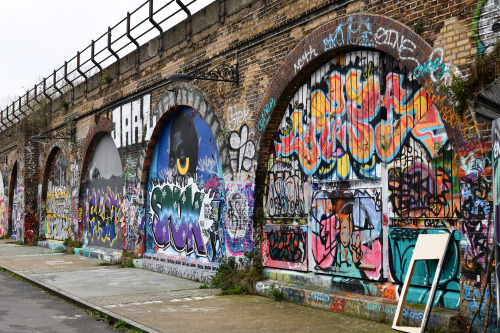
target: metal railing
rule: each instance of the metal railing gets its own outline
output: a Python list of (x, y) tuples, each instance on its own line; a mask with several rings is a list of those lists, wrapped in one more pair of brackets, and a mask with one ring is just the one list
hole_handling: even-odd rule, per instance
[[(81, 51), (77, 51), (76, 55), (46, 77), (11, 104), (0, 111), (0, 132), (21, 121), (22, 117), (26, 116), (43, 100), (50, 102), (61, 97), (67, 92), (71, 91), (71, 102), (74, 102), (76, 85), (84, 84), (84, 96), (88, 93), (88, 81), (91, 76), (97, 73), (103, 74), (103, 69), (116, 62), (116, 76), (120, 76), (120, 59), (135, 51), (135, 67), (140, 65), (140, 47), (156, 37), (158, 41), (158, 55), (162, 54), (164, 50), (164, 31), (169, 28), (186, 19), (186, 38), (188, 42), (192, 33), (191, 22), (191, 12), (189, 8), (198, 0), (192, 0), (185, 4), (180, 0), (156, 0), (160, 3), (160, 8), (154, 10), (154, 0), (147, 0), (118, 23), (111, 27)], [(219, 0), (219, 6), (223, 8), (225, 0)], [(117, 37), (113, 38), (113, 32), (117, 33)], [(131, 21), (139, 22), (132, 26)], [(207, 5), (214, 0), (209, 2), (205, 0)], [(120, 33), (120, 29), (126, 32)], [(224, 20), (223, 15), (220, 20)]]

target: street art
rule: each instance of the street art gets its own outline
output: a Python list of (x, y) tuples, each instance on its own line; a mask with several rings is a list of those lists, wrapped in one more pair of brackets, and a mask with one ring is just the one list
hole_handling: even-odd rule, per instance
[[(401, 284), (405, 281), (407, 269), (411, 259), (418, 235), (423, 234), (448, 233), (450, 231), (443, 229), (425, 228), (391, 228), (389, 231), (389, 259), (390, 277), (391, 281)], [(460, 299), (460, 244), (461, 236), (459, 230), (454, 230), (446, 255), (435, 298), (434, 305), (440, 305), (449, 308), (458, 308)], [(421, 288), (412, 288), (408, 300), (418, 303), (422, 303), (429, 293), (435, 271), (437, 266), (437, 262), (431, 261), (419, 261), (416, 264), (411, 283), (411, 287), (423, 287)]]
[(107, 187), (106, 192), (101, 192), (101, 190), (92, 189), (92, 196), (90, 197), (89, 208), (88, 240), (90, 244), (99, 245), (103, 245), (107, 247), (113, 247), (119, 239), (123, 238), (123, 234), (121, 231), (119, 220), (121, 214), (120, 197), (118, 193), (113, 193), (109, 186)]
[[(86, 204), (83, 208), (83, 217), (86, 233), (86, 241), (89, 246), (96, 246), (119, 249), (126, 248), (126, 227), (127, 221), (122, 208), (125, 204), (122, 199), (123, 195), (124, 179), (120, 157), (114, 142), (110, 135), (105, 134), (97, 144), (88, 167), (87, 178), (88, 176), (87, 187), (85, 193), (85, 200)], [(135, 172), (130, 164), (133, 162), (130, 160), (127, 169), (127, 177), (132, 177)]]
[(8, 198), (5, 194), (5, 190), (2, 173), (0, 171), (0, 236), (2, 236), (6, 234), (8, 230), (8, 217), (7, 213), (8, 209)]
[[(331, 49), (348, 45), (357, 45), (365, 47), (391, 47), (397, 54), (399, 59), (417, 64), (414, 74), (416, 78), (424, 73), (428, 73), (432, 82), (439, 83), (449, 86), (452, 82), (453, 76), (462, 77), (462, 74), (456, 65), (452, 64), (453, 57), (449, 62), (443, 62), (444, 52), (443, 48), (436, 48), (424, 63), (420, 63), (416, 56), (418, 52), (417, 44), (410, 38), (399, 31), (381, 26), (375, 31), (371, 30), (374, 25), (369, 18), (364, 18), (357, 22), (353, 21), (353, 17), (349, 16), (345, 22), (338, 25), (334, 33), (330, 33), (323, 41), (324, 49), (325, 52)], [(499, 28), (493, 24), (491, 29)], [(489, 2), (495, 2), (495, 0)]]
[(25, 216), (25, 225), (24, 242), (29, 244), (33, 242), (34, 237), (36, 236), (36, 232), (38, 228), (38, 220), (36, 215), (32, 213), (26, 213)]
[(12, 210), (11, 215), (12, 213), (12, 237), (15, 239), (20, 241), (24, 239), (24, 187), (17, 187), (18, 181), (16, 178), (16, 183), (14, 186), (13, 201)]
[[(417, 83), (412, 75), (390, 56), (370, 51), (356, 51), (341, 55), (318, 69), (307, 83), (300, 87), (292, 98), (270, 146), (264, 201), (265, 216), (263, 257), (265, 266), (310, 271), (346, 277), (378, 281), (388, 274), (392, 282), (402, 284), (402, 275), (411, 255), (412, 243), (406, 238), (392, 238), (383, 246), (383, 235), (411, 230), (424, 226), (433, 232), (439, 232), (439, 227), (456, 226), (457, 219), (463, 216), (464, 192), (459, 182), (458, 167), (437, 107), (425, 89)], [(448, 278), (440, 282), (437, 302), (451, 308), (457, 308), (459, 297), (460, 262), (458, 249), (459, 231), (455, 231), (454, 253), (447, 270)], [(420, 76), (428, 71), (431, 65), (439, 69), (431, 75), (446, 75), (454, 70), (437, 58), (438, 49), (434, 59), (418, 68)], [(388, 186), (386, 195), (389, 215), (384, 216), (384, 228), (382, 224), (382, 163), (386, 163)], [(412, 286), (411, 301), (421, 303), (428, 293), (427, 285)], [(390, 43), (397, 35), (380, 30), (377, 35), (378, 43)], [(396, 260), (396, 253), (401, 262), (392, 262), (390, 267), (383, 267), (383, 254), (389, 252), (392, 260)], [(308, 251), (305, 256), (297, 250), (302, 238)], [(329, 42), (338, 46), (341, 35), (332, 34)], [(365, 25), (361, 22), (358, 30), (351, 33), (357, 35), (358, 42), (364, 38), (359, 32)], [(469, 167), (485, 169), (489, 161), (484, 161)], [(413, 42), (405, 40), (398, 44), (402, 49)], [(393, 292), (392, 299), (397, 297), (397, 290), (389, 287)], [(308, 220), (310, 224), (301, 226), (298, 222)], [(273, 240), (286, 240), (275, 246)], [(470, 206), (477, 207), (473, 197)], [(430, 268), (426, 266), (423, 270), (426, 275)]]
[(248, 126), (245, 124), (241, 127), (239, 132), (235, 131), (231, 133), (230, 138), (230, 144), (231, 150), (236, 153), (236, 171), (248, 171), (252, 168), (253, 164), (253, 160), (255, 156), (255, 145), (253, 141), (249, 139)]
[[(484, 298), (482, 303), (480, 303), (482, 290), (473, 284), (463, 283), (463, 297), (465, 301), (466, 312), (469, 320), (473, 318), (475, 312), (479, 307), (479, 313), (474, 322), (474, 325), (478, 327), (485, 327), (488, 323), (488, 328), (485, 332), (492, 333), (497, 332), (497, 326), (498, 324), (496, 320), (498, 313), (497, 305), (498, 298), (495, 292), (489, 293), (488, 288), (484, 291)], [(490, 321), (486, 324), (486, 312), (490, 310)], [(490, 300), (492, 304), (490, 305)]]
[(68, 193), (67, 188), (63, 186), (55, 186), (47, 193), (46, 206), (45, 234), (47, 238), (52, 239), (64, 240), (71, 234), (71, 204), (70, 193)]
[(307, 256), (308, 254), (307, 227), (303, 226), (272, 226), (266, 225), (264, 228), (264, 238), (262, 247), (263, 249), (263, 257), (264, 265), (270, 267), (308, 271), (308, 265)]
[(268, 177), (266, 189), (267, 189), (266, 211), (269, 217), (296, 217), (305, 216), (309, 201), (306, 190), (308, 189), (306, 179), (300, 170), (292, 171), (282, 171), (278, 169), (282, 169), (279, 163), (268, 172)]
[(244, 102), (243, 107), (239, 109), (236, 103), (234, 103), (234, 107), (231, 105), (229, 106), (227, 111), (228, 121), (228, 126), (231, 131), (234, 131), (238, 129), (241, 125), (246, 123), (250, 113), (250, 109), (247, 108), (246, 102)]
[(135, 144), (139, 144), (145, 141), (149, 141), (153, 131), (155, 123), (150, 122), (151, 108), (151, 94), (147, 94), (115, 108), (112, 112), (113, 129), (111, 136), (114, 141), (117, 148), (126, 147)]
[(71, 197), (72, 193), (70, 182), (71, 175), (70, 166), (70, 160), (66, 153), (62, 150), (58, 150), (50, 164), (50, 168), (47, 189), (45, 213), (45, 218), (42, 222), (41, 232), (47, 239), (64, 240), (71, 235), (72, 207)]
[(248, 252), (253, 251), (253, 223), (252, 218), (254, 203), (254, 184), (248, 184), (244, 185), (229, 183), (226, 190), (227, 204), (227, 219), (226, 242), (229, 253), (233, 256), (241, 256)]
[(309, 49), (305, 51), (304, 52), (294, 65), (294, 70), (296, 75), (302, 68), (303, 68), (303, 66), (310, 62), (313, 57), (317, 57), (318, 56), (316, 50), (311, 46), (313, 45), (309, 45)]
[(493, 179), (493, 165), (489, 156), (492, 156), (491, 143), (482, 141), (481, 146), (471, 150), (464, 150), (459, 153), (461, 163), (459, 171), (460, 183), (460, 190), (462, 199), (461, 206), (461, 216), (463, 220), (461, 227), (463, 239), (467, 246), (465, 252), (465, 256), (464, 275), (471, 279), (475, 278), (478, 267), (486, 269), (489, 259), (493, 243), (494, 225), (492, 221), (494, 217), (494, 200), (492, 183)]
[(486, 54), (492, 51), (496, 44), (500, 39), (500, 2), (497, 0), (479, 0), (473, 19), (474, 33), (477, 39), (478, 45), (478, 55)]
[(356, 191), (337, 191), (333, 192), (323, 191), (317, 191), (313, 193), (312, 206), (311, 245), (314, 262), (314, 271), (321, 272), (328, 272), (343, 275), (373, 279), (381, 278), (382, 250), (380, 235), (381, 229), (381, 207), (375, 201), (375, 190)]
[[(296, 102), (286, 120), (286, 125), (275, 140), (274, 147), (276, 157), (287, 157), (293, 154), (298, 156), (301, 166), (306, 174), (321, 179), (375, 178), (379, 176), (376, 162), (383, 160), (390, 162), (399, 154), (406, 139), (410, 136), (425, 146), (429, 156), (433, 156), (436, 145), (442, 145), (447, 139), (443, 124), (436, 108), (422, 87), (415, 91), (403, 87), (404, 75), (389, 72), (386, 77), (386, 90), (382, 96), (379, 76), (375, 74), (362, 83), (362, 70), (350, 68), (345, 75), (336, 70), (327, 75), (323, 83), (311, 92), (311, 122), (305, 123), (307, 111), (303, 103)], [(388, 126), (380, 122), (380, 109), (387, 113)]]
[[(495, 269), (496, 287), (497, 295), (499, 295), (500, 289), (500, 284), (497, 282), (500, 281), (500, 205), (500, 120), (494, 120), (492, 124), (492, 141), (493, 173), (493, 189), (494, 187), (493, 196), (494, 219), (495, 245)], [(497, 296), (497, 301), (496, 303), (497, 309), (500, 308), (500, 300)], [(497, 311), (497, 324), (500, 317), (500, 315)]]
[[(453, 176), (452, 169), (452, 163), (451, 152), (449, 149), (446, 157), (435, 157), (430, 164), (419, 156), (412, 153), (408, 158), (400, 158), (405, 163), (396, 163), (388, 169), (388, 188), (390, 193), (389, 198), (394, 217), (413, 218), (434, 218), (438, 217), (443, 218), (456, 218), (460, 213), (461, 207), (460, 186), (458, 182), (458, 178)], [(403, 150), (410, 150), (412, 146), (408, 146)]]
[[(191, 108), (184, 106), (166, 124), (155, 148), (150, 171), (147, 208), (148, 214), (146, 241), (146, 252), (160, 255), (175, 255), (193, 260), (203, 260), (219, 263), (226, 257), (226, 230), (227, 211), (225, 189), (217, 146), (210, 128), (202, 116)], [(217, 163), (217, 168), (209, 170), (205, 167), (199, 167), (200, 160), (206, 167), (208, 158)], [(231, 225), (231, 241), (241, 236), (241, 232), (236, 230), (237, 225)], [(233, 205), (232, 215), (236, 214)], [(216, 175), (212, 170), (218, 170)]]

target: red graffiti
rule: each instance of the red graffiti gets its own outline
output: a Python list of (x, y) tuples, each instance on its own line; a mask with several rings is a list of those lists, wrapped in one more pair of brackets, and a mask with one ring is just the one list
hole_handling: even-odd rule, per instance
[(341, 298), (333, 297), (331, 298), (330, 311), (340, 312), (344, 312), (345, 304), (345, 299)]

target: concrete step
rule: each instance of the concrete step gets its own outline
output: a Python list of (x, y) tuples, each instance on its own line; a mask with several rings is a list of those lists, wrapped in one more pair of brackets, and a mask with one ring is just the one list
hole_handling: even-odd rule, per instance
[[(382, 323), (387, 323), (392, 324), (396, 310), (398, 302), (397, 300), (362, 295), (344, 292), (327, 288), (296, 284), (273, 280), (266, 280), (257, 283), (256, 288), (257, 294), (268, 297), (276, 298), (274, 294), (281, 294), (284, 300), (302, 305), (335, 312), (354, 317), (372, 320)], [(452, 317), (458, 314), (457, 310), (444, 309), (439, 307), (433, 308), (428, 321), (427, 329), (441, 329), (448, 326)], [(405, 307), (402, 312), (402, 321), (399, 325), (410, 326), (420, 326), (425, 309), (425, 305), (411, 304), (406, 303)]]

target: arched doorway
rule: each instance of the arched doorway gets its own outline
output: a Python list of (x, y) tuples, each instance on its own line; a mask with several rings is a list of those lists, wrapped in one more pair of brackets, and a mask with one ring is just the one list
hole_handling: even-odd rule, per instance
[(22, 188), (18, 188), (18, 166), (17, 161), (14, 164), (10, 177), (9, 192), (9, 218), (8, 228), (11, 232), (11, 237), (14, 239), (22, 239), (22, 227), (23, 225), (21, 221), (22, 220), (21, 215), (22, 215), (24, 194)]
[(121, 219), (123, 214), (121, 206), (123, 197), (123, 190), (124, 178), (120, 156), (117, 148), (111, 136), (107, 133), (100, 133), (96, 142), (94, 150), (88, 153), (89, 162), (85, 174), (85, 180), (82, 187), (83, 194), (81, 201), (85, 241), (88, 247), (99, 247), (121, 249), (125, 246), (125, 239), (126, 221)]
[[(302, 82), (289, 101), (275, 110), (283, 115), (279, 127), (272, 136), (270, 146), (260, 148), (268, 151), (266, 180), (264, 188), (264, 230), (263, 257), (265, 266), (325, 274), (347, 280), (391, 281), (400, 284), (404, 279), (413, 248), (420, 233), (443, 233), (456, 226), (460, 209), (460, 191), (452, 149), (438, 109), (427, 92), (417, 80), (415, 74), (389, 54), (364, 48), (335, 52)], [(459, 298), (460, 260), (459, 249), (460, 234), (454, 230), (454, 238), (446, 262), (445, 273), (438, 286), (443, 290), (440, 301), (451, 307), (457, 307)], [(421, 263), (414, 273), (414, 292), (409, 300), (417, 301), (425, 298), (435, 267)]]
[(47, 160), (42, 187), (42, 202), (45, 202), (42, 212), (42, 221), (40, 231), (47, 239), (62, 241), (66, 239), (72, 235), (72, 228), (71, 224), (72, 218), (72, 205), (71, 203), (72, 191), (70, 183), (70, 158), (61, 148), (55, 147), (51, 151)]
[(201, 114), (190, 107), (178, 107), (171, 115), (164, 115), (165, 121), (155, 145), (149, 171), (147, 204), (148, 222), (146, 228), (146, 254), (167, 257), (173, 260), (187, 260), (192, 264), (218, 264), (225, 256), (225, 218), (226, 210), (224, 181), (218, 149), (211, 129)]

